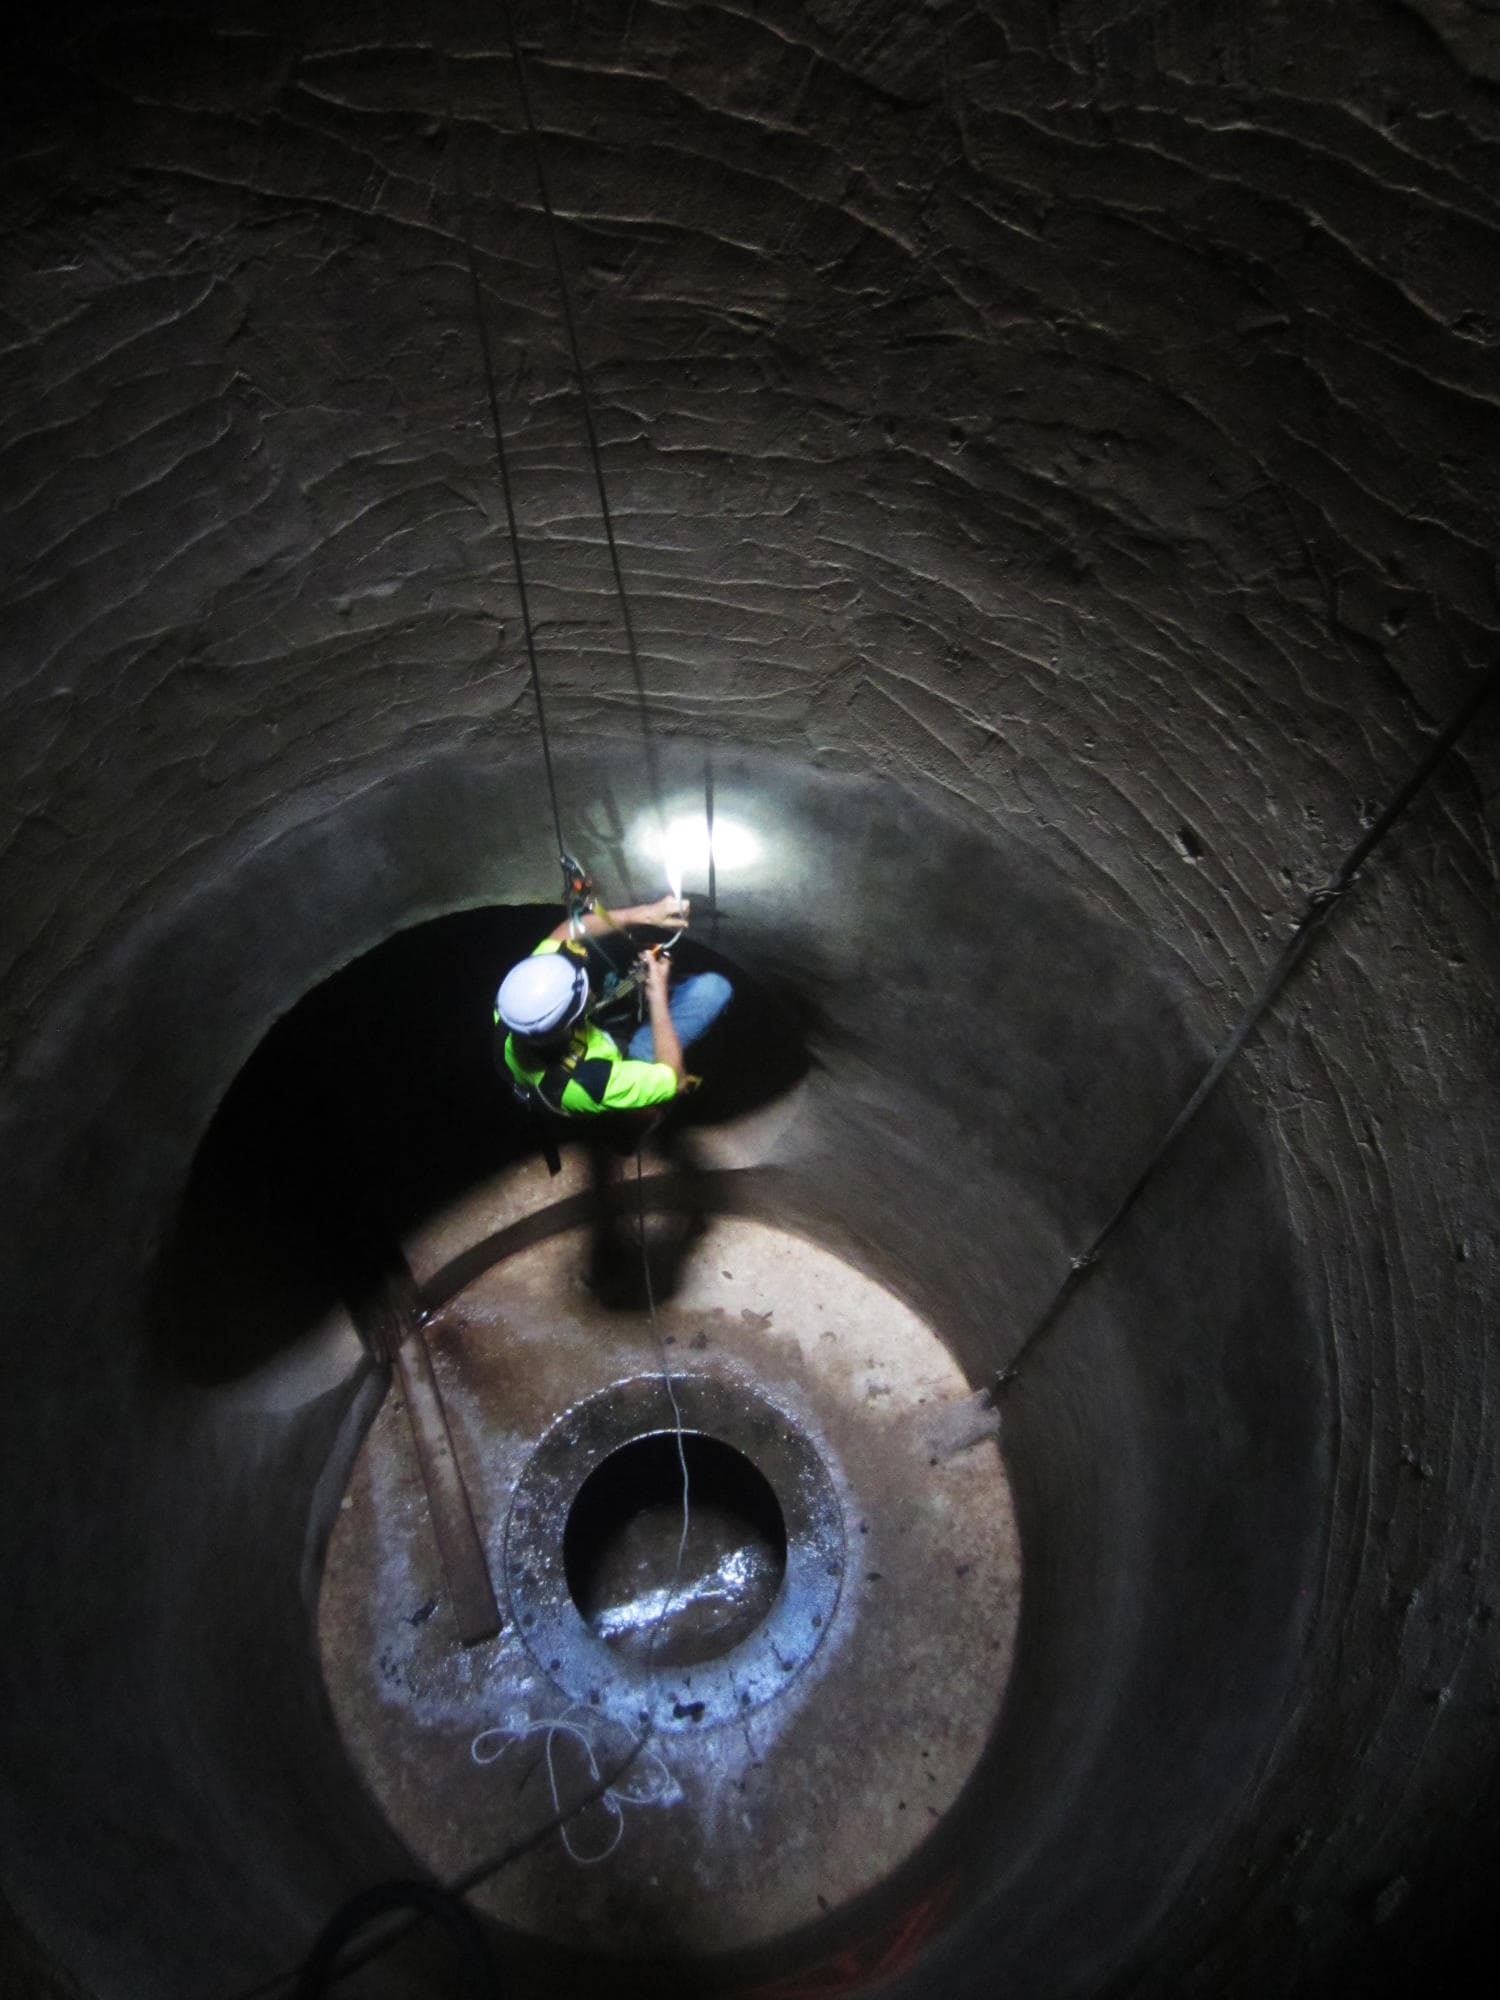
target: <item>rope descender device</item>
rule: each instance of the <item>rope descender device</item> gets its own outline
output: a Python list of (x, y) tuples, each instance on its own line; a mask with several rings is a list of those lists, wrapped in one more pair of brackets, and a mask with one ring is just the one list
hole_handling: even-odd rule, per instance
[(564, 850), (559, 857), (564, 877), (564, 899), (570, 933), (581, 927), (583, 918), (596, 908), (596, 891), (593, 879), (583, 864)]

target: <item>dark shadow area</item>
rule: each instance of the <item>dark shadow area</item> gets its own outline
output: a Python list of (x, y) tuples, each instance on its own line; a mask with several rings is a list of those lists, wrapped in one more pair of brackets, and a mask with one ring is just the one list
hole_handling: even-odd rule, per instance
[(156, 1325), (160, 1365), (203, 1386), (227, 1382), (260, 1365), (309, 1329), (380, 1258), (371, 1247), (413, 1217), (526, 1151), (530, 1143), (491, 1064), (489, 1003), (496, 975), (556, 919), (554, 912), (525, 906), (460, 913), (402, 933), (347, 966), (309, 993), (268, 1033), (226, 1093), (193, 1164), (176, 1231), (162, 1268)]
[(671, 1298), (677, 1289), (687, 1257), (707, 1226), (703, 1211), (690, 1201), (656, 1214), (638, 1182), (648, 1153), (655, 1153), (674, 1177), (685, 1180), (699, 1171), (690, 1132), (665, 1115), (652, 1126), (625, 1126), (612, 1138), (587, 1132), (580, 1135), (589, 1148), (593, 1221), (585, 1283), (603, 1305), (621, 1311), (638, 1312)]
[[(344, 1983), (350, 1970), (376, 1956), (384, 1942), (425, 1920), (452, 1946), (453, 1971), (462, 1976), (446, 1989), (456, 1995), (491, 1997), (500, 1992), (485, 1927), (463, 1901), (437, 1884), (415, 1880), (379, 1884), (356, 1895), (331, 1919), (299, 1973), (293, 2000), (319, 2000), (331, 1991), (348, 1990)], [(363, 1931), (371, 1934), (362, 1949), (358, 1942)]]
[[(492, 998), (501, 976), (558, 921), (556, 907), (527, 905), (459, 912), (394, 936), (309, 992), (267, 1035), (227, 1092), (194, 1161), (175, 1231), (159, 1271), (154, 1358), (167, 1372), (206, 1387), (231, 1381), (259, 1366), (307, 1332), (341, 1298), (362, 1291), (400, 1233), (480, 1180), (540, 1149), (543, 1135), (494, 1068)], [(681, 1171), (692, 1170), (691, 1126), (733, 1118), (787, 1090), (807, 1072), (808, 1058), (791, 1007), (709, 949), (685, 937), (673, 952), (679, 971), (724, 970), (736, 992), (727, 1014), (692, 1051), (705, 1085), (657, 1126), (652, 1140)], [(607, 1220), (602, 1203), (590, 1279), (602, 1297), (632, 1309), (646, 1303), (638, 1230), (630, 1219)], [(612, 1120), (594, 1132), (585, 1121), (557, 1121), (550, 1135), (562, 1144), (592, 1143), (595, 1185), (633, 1172), (642, 1123)], [(664, 1298), (700, 1222), (676, 1216), (653, 1243), (653, 1281)], [(608, 942), (625, 970), (634, 949), (621, 937)]]
[[(605, 1173), (583, 1193), (566, 1196), (476, 1241), (423, 1281), (418, 1293), (426, 1311), (436, 1311), (487, 1270), (522, 1251), (566, 1231), (598, 1221), (601, 1208), (614, 1218), (619, 1232), (613, 1251), (622, 1289), (619, 1297), (606, 1297), (603, 1303), (619, 1307), (629, 1303), (624, 1288), (631, 1283), (639, 1287), (644, 1306), (644, 1283), (637, 1228), (642, 1202), (649, 1216), (740, 1214), (775, 1219), (784, 1213), (775, 1191), (780, 1181), (775, 1167), (711, 1168), (701, 1172), (680, 1163), (677, 1173), (646, 1176), (643, 1191), (636, 1188), (633, 1165), (629, 1179)], [(672, 1269), (660, 1246), (657, 1225), (648, 1227), (654, 1297), (657, 1277), (669, 1284)]]
[[(674, 1296), (685, 1261), (706, 1227), (702, 1208), (691, 1202), (658, 1207), (648, 1225), (632, 1193), (639, 1171), (637, 1157), (654, 1158), (679, 1180), (692, 1180), (704, 1172), (703, 1150), (693, 1142), (695, 1130), (732, 1122), (792, 1090), (809, 1072), (808, 1036), (817, 1032), (817, 1012), (805, 995), (771, 990), (700, 939), (684, 934), (671, 950), (675, 979), (715, 970), (729, 979), (734, 996), (723, 1014), (685, 1053), (695, 1087), (655, 1117), (600, 1119), (562, 1128), (564, 1135), (588, 1143), (596, 1223), (591, 1239), (586, 1283), (603, 1304), (624, 1311), (639, 1311)], [(624, 1047), (643, 1013), (633, 997), (595, 1014)], [(612, 935), (598, 942), (595, 953), (621, 975), (629, 971), (635, 947)]]
[[(802, 1080), (811, 1065), (807, 1046), (821, 1026), (816, 1012), (804, 994), (769, 988), (716, 948), (687, 933), (672, 948), (673, 977), (684, 979), (706, 971), (721, 972), (731, 983), (735, 996), (723, 1015), (687, 1053), (687, 1068), (699, 1081), (696, 1088), (672, 1107), (668, 1128), (675, 1132), (732, 1121), (786, 1093)], [(632, 1001), (597, 1016), (623, 1046), (642, 1018)], [(619, 938), (606, 938), (599, 947), (619, 970), (627, 971), (635, 950)]]

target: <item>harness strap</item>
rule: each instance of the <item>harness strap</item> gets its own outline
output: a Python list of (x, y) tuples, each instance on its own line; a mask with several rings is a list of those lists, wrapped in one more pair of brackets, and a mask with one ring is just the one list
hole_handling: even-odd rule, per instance
[(587, 1055), (587, 1044), (583, 1043), (543, 1069), (535, 1081), (524, 1081), (506, 1066), (517, 1099), (530, 1110), (539, 1109), (559, 1118), (569, 1118), (573, 1115), (565, 1108), (564, 1094), (570, 1081), (575, 1081), (601, 1110), (614, 1062), (607, 1057)]
[(545, 1069), (534, 1086), (528, 1087), (548, 1110), (559, 1116), (565, 1116), (562, 1100), (568, 1082), (578, 1067), (581, 1051), (574, 1050), (566, 1057)]

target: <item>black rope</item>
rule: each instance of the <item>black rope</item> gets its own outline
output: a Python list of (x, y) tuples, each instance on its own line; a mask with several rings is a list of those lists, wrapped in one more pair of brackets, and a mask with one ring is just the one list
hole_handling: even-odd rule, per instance
[(477, 331), (483, 364), (496, 456), (499, 468), (526, 649), (559, 858), (566, 852), (535, 640), (508, 459), (500, 410), (491, 345), (474, 247), (471, 213), (463, 181), (450, 102), (449, 137), (456, 197), (459, 207)]
[(613, 573), (636, 695), (651, 796), (660, 819), (662, 795), (658, 759), (632, 612), (624, 579), (605, 482), (592, 399), (588, 385), (540, 140), (534, 115), (525, 62), (516, 32), (509, 0), (500, 0), (500, 10), (515, 72), (557, 283), (563, 320), (577, 386), (608, 552)]
[(1126, 1221), (1164, 1160), (1207, 1101), (1354, 882), (1363, 865), (1391, 831), (1500, 685), (1499, 665), (1484, 676), (1327, 884), (1312, 893), (1288, 940), (1194, 1090), (1177, 1113), (1122, 1200), (1082, 1254), (1074, 1257), (1060, 1286), (1014, 1355), (997, 1373), (990, 1393), (996, 1398), (1012, 1384), (1094, 1270), (1104, 1249)]
[[(630, 1750), (575, 1799), (503, 1849), (488, 1856), (445, 1882), (432, 1882), (430, 1898), (405, 1897), (406, 1909), (388, 1908), (380, 1931), (360, 1944), (351, 1930), (343, 1936), (330, 1963), (318, 1972), (328, 1986), (339, 1983), (383, 1957), (433, 1915), (438, 1899), (466, 1908), (461, 1899), (541, 1846), (578, 1814), (604, 1797), (630, 1771), (645, 1747), (645, 1737), (632, 1737)], [(285, 1995), (296, 1981), (307, 1978), (307, 1960), (300, 1968), (286, 1968), (250, 1988), (238, 1989), (232, 2000), (271, 2000), (272, 1995)], [(371, 1913), (361, 1910), (367, 1896), (383, 1893), (379, 1890), (360, 1892), (335, 1915), (313, 1946), (316, 1954), (336, 1925), (342, 1928), (350, 1912), (360, 1910), (359, 1924), (367, 1923)], [(294, 1992), (287, 2000), (298, 2000)]]
[(719, 937), (720, 913), (717, 894), (717, 877), (714, 838), (715, 826), (715, 788), (712, 755), (704, 755), (704, 811), (708, 852), (708, 912), (713, 942), (717, 945)]
[(495, 2000), (499, 1991), (485, 1933), (480, 1921), (461, 1898), (436, 1883), (419, 1880), (400, 1880), (375, 1885), (357, 1894), (330, 1920), (300, 1971), (292, 2000), (320, 2000), (355, 1967), (343, 1955), (361, 1930), (394, 1911), (414, 1913), (402, 1935), (422, 1916), (432, 1921), (453, 1944), (463, 1975), (463, 1990), (470, 2000)]

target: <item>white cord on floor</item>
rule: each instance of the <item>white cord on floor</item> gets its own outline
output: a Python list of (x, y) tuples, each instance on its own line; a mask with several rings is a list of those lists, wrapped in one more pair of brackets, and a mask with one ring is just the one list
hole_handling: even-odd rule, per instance
[(599, 1719), (588, 1709), (576, 1704), (555, 1718), (527, 1721), (509, 1726), (493, 1726), (479, 1732), (471, 1743), (471, 1759), (482, 1767), (496, 1762), (510, 1746), (539, 1735), (545, 1737), (545, 1754), (549, 1784), (560, 1836), (570, 1859), (581, 1866), (596, 1866), (609, 1858), (619, 1845), (624, 1833), (624, 1808), (670, 1804), (678, 1794), (676, 1784), (662, 1757), (642, 1747), (628, 1767), (636, 1774), (644, 1763), (654, 1766), (654, 1777), (647, 1786), (619, 1787), (607, 1783), (596, 1797), (613, 1823), (609, 1843), (597, 1854), (582, 1853), (573, 1843), (560, 1797), (555, 1758), (557, 1736), (569, 1737), (581, 1746), (588, 1761), (590, 1781), (597, 1785), (603, 1777), (594, 1732)]

